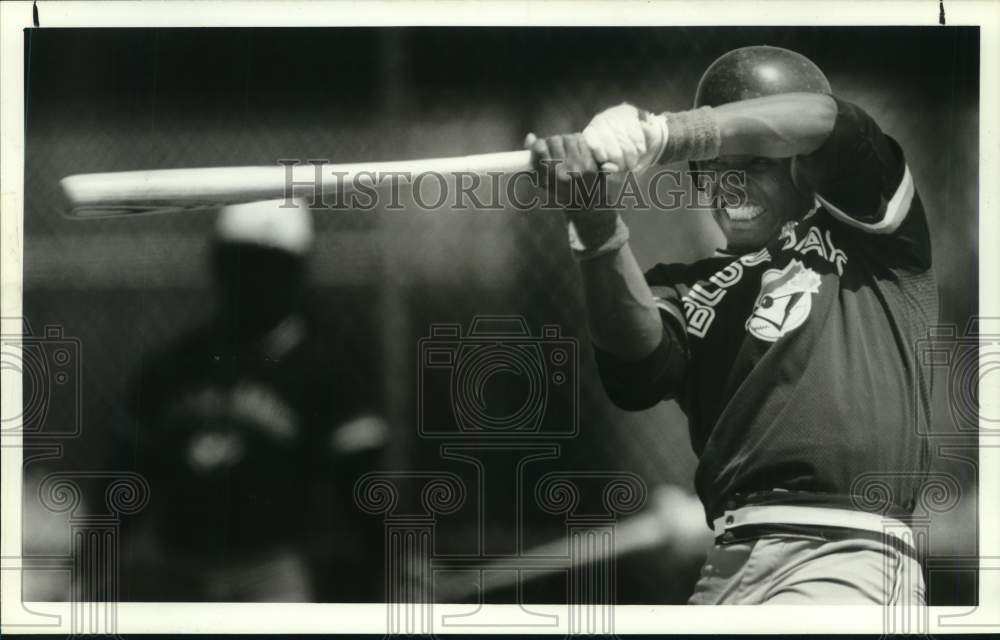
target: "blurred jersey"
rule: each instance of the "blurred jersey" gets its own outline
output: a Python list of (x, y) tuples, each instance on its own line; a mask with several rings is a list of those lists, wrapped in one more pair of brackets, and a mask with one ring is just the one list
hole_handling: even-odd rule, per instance
[(298, 315), (291, 315), (261, 337), (248, 337), (232, 331), (222, 322), (183, 338), (148, 361), (136, 383), (132, 407), (144, 426), (139, 447), (143, 469), (152, 474), (153, 506), (162, 505), (165, 516), (160, 533), (165, 544), (183, 549), (239, 554), (292, 541), (307, 528), (316, 508), (314, 497), (318, 485), (336, 477), (345, 460), (339, 459), (331, 443), (338, 426), (372, 404), (369, 390), (353, 379), (348, 370), (337, 370), (345, 359)]

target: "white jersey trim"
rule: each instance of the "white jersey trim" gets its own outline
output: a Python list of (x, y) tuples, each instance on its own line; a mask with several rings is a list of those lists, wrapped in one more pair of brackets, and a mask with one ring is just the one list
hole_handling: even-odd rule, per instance
[(817, 193), (816, 200), (836, 218), (847, 225), (877, 234), (891, 234), (897, 229), (906, 217), (911, 207), (915, 190), (909, 167), (905, 166), (902, 180), (896, 191), (885, 207), (884, 215), (878, 222), (870, 223), (864, 223), (851, 216), (828, 201)]

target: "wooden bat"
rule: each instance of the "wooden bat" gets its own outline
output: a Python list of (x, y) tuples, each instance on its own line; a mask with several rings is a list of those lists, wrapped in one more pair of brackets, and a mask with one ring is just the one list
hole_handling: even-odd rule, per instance
[(87, 218), (184, 211), (213, 208), (228, 204), (302, 196), (309, 202), (316, 196), (353, 191), (360, 185), (376, 187), (385, 177), (395, 173), (400, 184), (410, 182), (422, 174), (433, 172), (446, 175), (462, 172), (482, 175), (489, 173), (514, 173), (531, 170), (530, 151), (514, 151), (467, 156), (401, 161), (314, 165), (310, 164), (263, 166), (168, 169), (70, 175), (61, 180), (61, 186), (69, 204), (69, 216)]

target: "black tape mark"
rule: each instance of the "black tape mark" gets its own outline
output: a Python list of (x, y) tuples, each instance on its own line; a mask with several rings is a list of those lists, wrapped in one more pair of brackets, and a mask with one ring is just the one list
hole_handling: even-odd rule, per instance
[(946, 25), (945, 15), (944, 4), (943, 0), (939, 0), (939, 25)]

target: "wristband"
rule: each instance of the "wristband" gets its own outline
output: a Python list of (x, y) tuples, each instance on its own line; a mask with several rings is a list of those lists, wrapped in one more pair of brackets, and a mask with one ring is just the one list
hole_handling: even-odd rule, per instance
[(580, 261), (589, 260), (616, 251), (626, 244), (629, 238), (629, 229), (616, 211), (607, 211), (570, 214), (568, 228), (570, 247), (575, 258)]
[(707, 106), (692, 110), (665, 114), (667, 137), (659, 162), (664, 164), (677, 161), (690, 161), (711, 159), (718, 157), (721, 144), (721, 132), (712, 107)]

